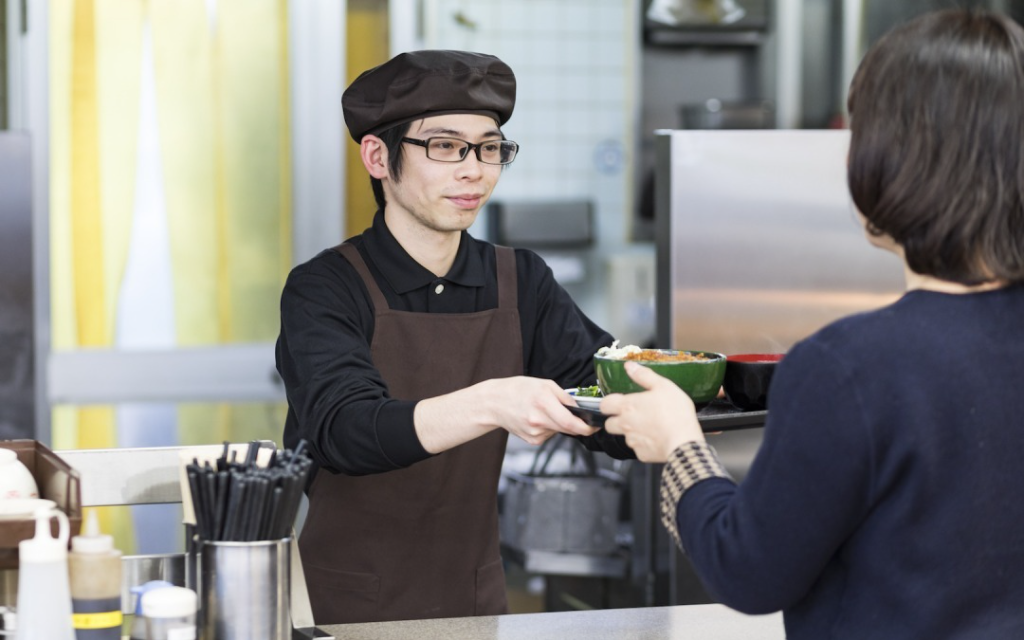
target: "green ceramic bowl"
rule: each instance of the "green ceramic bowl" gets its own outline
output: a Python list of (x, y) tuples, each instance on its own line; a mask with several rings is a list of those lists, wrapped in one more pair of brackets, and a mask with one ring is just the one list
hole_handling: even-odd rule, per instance
[[(726, 369), (726, 355), (707, 351), (682, 351), (658, 349), (643, 350), (668, 355), (684, 353), (695, 355), (702, 354), (707, 357), (698, 360), (669, 362), (649, 361), (637, 361), (642, 364), (671, 380), (688, 394), (696, 405), (706, 404), (716, 397), (721, 387)], [(599, 386), (604, 394), (637, 392), (644, 390), (630, 379), (624, 368), (626, 360), (595, 355), (594, 360), (595, 370)]]

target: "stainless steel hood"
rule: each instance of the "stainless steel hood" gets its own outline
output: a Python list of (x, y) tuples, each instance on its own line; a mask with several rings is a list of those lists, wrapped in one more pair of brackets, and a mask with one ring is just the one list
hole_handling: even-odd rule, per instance
[(896, 257), (868, 245), (847, 192), (845, 173), (848, 131), (664, 131), (657, 139), (659, 161), (656, 173), (656, 236), (658, 240), (658, 332), (659, 345), (716, 350), (728, 353), (787, 350), (793, 343), (839, 317), (892, 302), (903, 290), (902, 265)]

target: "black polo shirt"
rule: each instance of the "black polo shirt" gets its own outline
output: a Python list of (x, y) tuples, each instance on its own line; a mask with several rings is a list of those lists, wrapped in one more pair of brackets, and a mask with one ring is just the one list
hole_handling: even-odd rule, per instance
[[(302, 439), (307, 440), (317, 465), (353, 476), (404, 468), (431, 455), (421, 446), (412, 421), (415, 402), (391, 399), (385, 382), (373, 365), (370, 350), (374, 328), (373, 306), (365, 286), (353, 267), (335, 250), (327, 250), (291, 270), (281, 298), (281, 329), (276, 351), (277, 367), (285, 384), (289, 406), (283, 443), (291, 449)], [(361, 254), (392, 310), (433, 313), (473, 313), (498, 307), (497, 275), (494, 246), (462, 233), (459, 249), (449, 273), (439, 278), (413, 260), (392, 235), (378, 211), (371, 228), (349, 240)], [(588, 319), (556, 281), (549, 267), (533, 251), (517, 249), (518, 306), (523, 338), (524, 374), (553, 380), (564, 388), (595, 384), (592, 357), (598, 348), (612, 344), (613, 337)], [(588, 448), (601, 447), (587, 442)]]

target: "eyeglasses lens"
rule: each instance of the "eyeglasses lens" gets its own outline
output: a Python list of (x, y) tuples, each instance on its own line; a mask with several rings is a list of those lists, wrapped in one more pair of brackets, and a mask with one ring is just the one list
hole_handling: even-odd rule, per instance
[(465, 158), (470, 148), (473, 148), (479, 161), (489, 164), (501, 165), (511, 163), (515, 158), (518, 148), (516, 143), (509, 141), (501, 141), (485, 142), (475, 146), (463, 140), (448, 138), (429, 138), (427, 147), (428, 157), (435, 160), (446, 162), (459, 162)]

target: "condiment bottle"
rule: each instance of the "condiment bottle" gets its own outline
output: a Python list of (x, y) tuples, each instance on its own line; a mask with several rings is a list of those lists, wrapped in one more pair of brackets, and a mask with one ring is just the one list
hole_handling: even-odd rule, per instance
[[(53, 509), (41, 509), (36, 512), (36, 537), (19, 542), (18, 615), (15, 640), (75, 640), (71, 612), (71, 601), (68, 575), (67, 552), (69, 525), (67, 517), (63, 512)], [(50, 534), (50, 520), (55, 517), (59, 520), (59, 535), (54, 539)]]
[(68, 557), (74, 628), (77, 640), (120, 640), (123, 621), (121, 602), (122, 563), (120, 551), (114, 548), (112, 536), (100, 533), (96, 509), (89, 509), (81, 533), (71, 539), (71, 551)]
[(142, 612), (142, 596), (151, 589), (170, 587), (174, 586), (171, 582), (160, 580), (152, 580), (130, 589), (131, 593), (136, 596), (134, 610), (134, 616), (131, 626), (129, 636), (129, 640), (147, 640), (145, 617)]
[(146, 640), (196, 640), (196, 613), (198, 601), (197, 594), (190, 589), (174, 586), (149, 590), (143, 594), (141, 604), (146, 623)]

